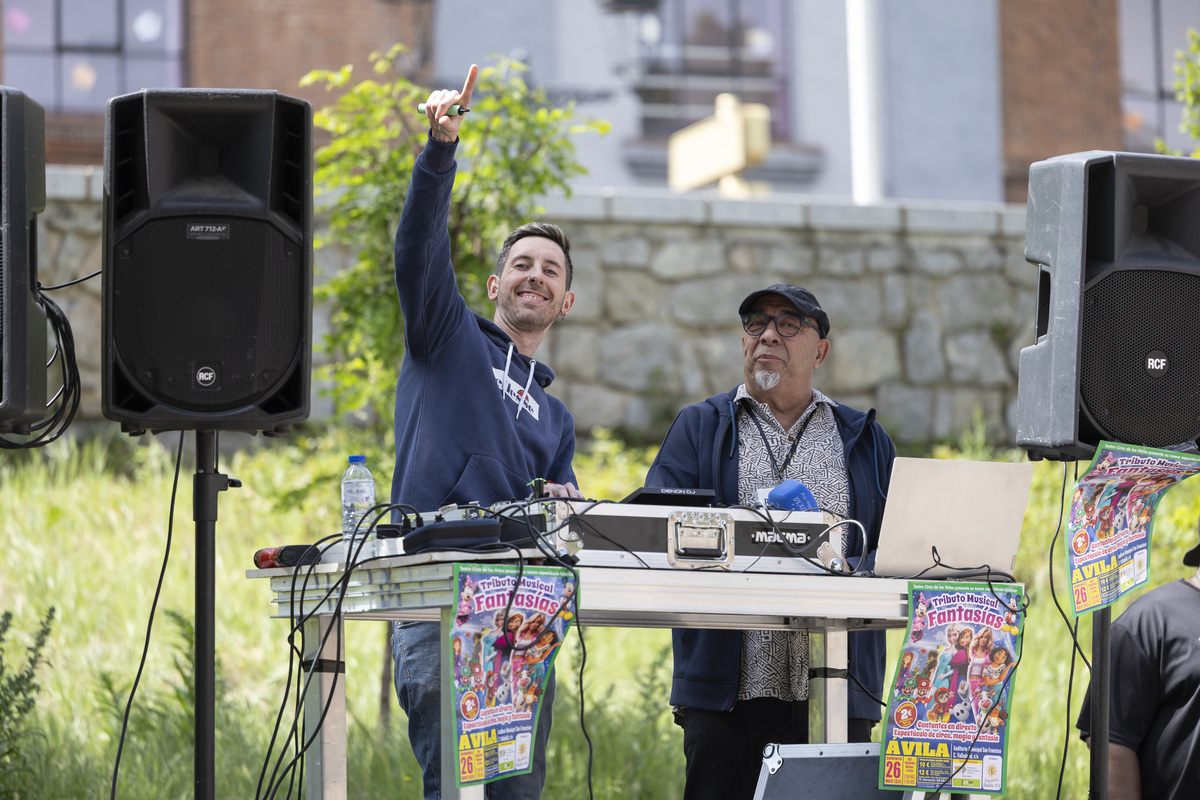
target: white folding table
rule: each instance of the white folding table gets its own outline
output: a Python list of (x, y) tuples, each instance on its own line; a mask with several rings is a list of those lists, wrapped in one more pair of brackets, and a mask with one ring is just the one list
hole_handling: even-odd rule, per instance
[[(893, 579), (699, 570), (580, 567), (578, 622), (587, 625), (669, 628), (806, 629), (812, 634), (810, 662), (818, 672), (810, 691), (810, 706), (819, 723), (813, 730), (827, 742), (846, 742), (847, 634), (851, 629), (903, 627), (907, 622), (907, 581)], [(440, 621), (448, 637), (457, 605), (453, 561), (513, 560), (511, 551), (491, 558), (459, 553), (429, 553), (376, 559), (352, 571), (339, 614), (334, 614), (337, 592), (324, 596), (343, 576), (342, 564), (319, 564), (310, 572), (302, 596), (299, 590), (310, 568), (301, 566), (294, 582), (292, 568), (247, 571), (248, 578), (269, 579), (277, 618), (291, 619), (311, 614), (305, 623), (305, 661), (318, 665), (304, 698), (306, 732), (309, 737), (324, 713), (319, 735), (305, 756), (306, 797), (312, 800), (345, 800), (347, 796), (344, 656), (338, 649), (344, 619)], [(443, 657), (442, 666), (442, 785), (446, 797), (482, 798), (482, 787), (468, 787), (455, 793), (457, 765), (454, 761), (452, 660)], [(528, 558), (541, 557), (540, 551), (528, 550)]]

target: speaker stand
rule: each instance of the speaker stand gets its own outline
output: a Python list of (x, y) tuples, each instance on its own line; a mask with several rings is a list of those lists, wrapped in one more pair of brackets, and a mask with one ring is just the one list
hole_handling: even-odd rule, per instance
[(214, 800), (215, 674), (215, 536), (219, 493), (231, 487), (238, 488), (240, 483), (217, 471), (216, 430), (196, 430), (197, 469), (194, 478), (193, 505), (196, 541), (195, 606), (195, 708), (194, 733), (194, 779), (196, 800)]
[(1110, 605), (1102, 608), (1093, 615), (1093, 651), (1090, 706), (1091, 716), (1089, 800), (1108, 800), (1108, 766), (1109, 716), (1111, 673), (1110, 655), (1111, 639), (1111, 619), (1112, 609)]

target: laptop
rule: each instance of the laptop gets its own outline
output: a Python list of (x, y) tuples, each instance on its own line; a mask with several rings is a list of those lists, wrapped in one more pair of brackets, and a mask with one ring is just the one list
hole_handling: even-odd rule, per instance
[[(958, 569), (986, 566), (1012, 576), (1034, 468), (1034, 463), (1005, 463), (897, 457), (894, 462), (874, 569), (876, 576), (906, 578), (921, 574), (919, 579), (957, 577)], [(934, 566), (932, 548), (936, 546), (939, 558), (946, 566)], [(971, 579), (983, 580), (982, 574)]]

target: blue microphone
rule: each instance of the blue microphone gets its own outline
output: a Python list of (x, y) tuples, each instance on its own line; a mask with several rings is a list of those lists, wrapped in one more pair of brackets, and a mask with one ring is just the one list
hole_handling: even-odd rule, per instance
[(767, 497), (768, 505), (774, 508), (797, 511), (819, 511), (819, 507), (811, 490), (802, 482), (790, 479), (782, 482), (770, 491)]

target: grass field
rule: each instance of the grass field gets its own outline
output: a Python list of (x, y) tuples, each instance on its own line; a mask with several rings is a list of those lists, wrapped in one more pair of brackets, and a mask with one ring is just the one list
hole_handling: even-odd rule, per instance
[[(33, 454), (0, 454), (0, 608), (16, 615), (8, 662), (16, 662), (49, 605), (57, 609), (36, 711), (37, 734), (22, 741), (37, 777), (37, 796), (57, 800), (108, 797), (124, 698), (136, 669), (167, 536), (177, 434), (165, 434), (160, 444), (107, 437), (78, 445), (58, 444)], [(286, 625), (271, 618), (267, 586), (243, 577), (258, 547), (311, 541), (338, 530), (337, 485), (347, 453), (365, 451), (383, 492), (391, 467), (383, 455), (388, 445), (327, 434), (270, 441), (225, 459), (220, 469), (244, 484), (221, 495), (217, 527), (216, 626), (221, 689), (217, 723), (217, 797), (253, 798), (287, 671)], [(1048, 558), (1062, 494), (1062, 464), (1037, 465), (1016, 571), (1032, 601), (1010, 723), (1010, 798), (1053, 797), (1065, 740), (1069, 742), (1063, 797), (1086, 797), (1087, 754), (1072, 730), (1088, 674), (1078, 662), (1068, 711), (1071, 658), (1070, 632), (1051, 601), (1049, 565), (1060, 600), (1066, 603), (1062, 541)], [(596, 797), (675, 798), (681, 792), (681, 737), (666, 708), (670, 664), (668, 631), (588, 628), (585, 678), (586, 726), (595, 749), (592, 779)], [(185, 457), (175, 509), (171, 551), (149, 657), (122, 758), (120, 798), (183, 798), (192, 796), (191, 694), (187, 623), (192, 618), (194, 550), (190, 479), (195, 469)], [(380, 711), (386, 624), (364, 621), (348, 625), (347, 663), (351, 782), (355, 798), (420, 798), (420, 779), (389, 684), (382, 688), (391, 722)], [(587, 757), (575, 677), (582, 653), (573, 636), (561, 656), (546, 798), (586, 797)], [(1151, 564), (1151, 586), (1186, 575), (1181, 554), (1195, 542), (1200, 493), (1190, 480), (1167, 494), (1156, 518)], [(640, 484), (651, 454), (601, 436), (576, 460), (580, 483), (591, 497), (619, 498)], [(1020, 458), (1020, 453), (991, 454), (976, 446), (964, 449), (968, 457)], [(1080, 619), (1079, 638), (1090, 659), (1090, 618)]]

